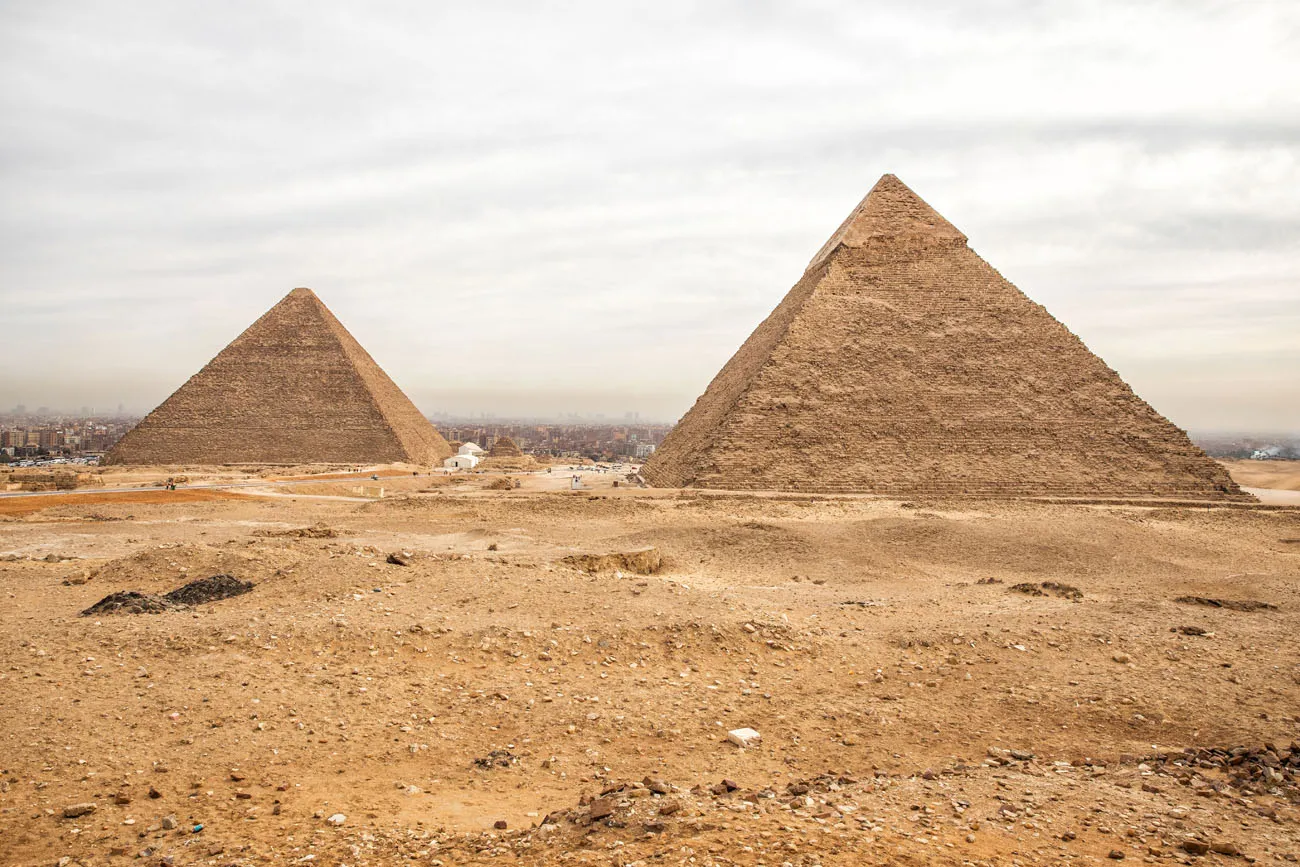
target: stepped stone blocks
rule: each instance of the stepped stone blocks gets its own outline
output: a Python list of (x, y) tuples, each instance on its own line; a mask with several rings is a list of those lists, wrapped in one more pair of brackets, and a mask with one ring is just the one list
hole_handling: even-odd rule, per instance
[(507, 436), (501, 436), (496, 439), (489, 452), (489, 457), (521, 457), (523, 453), (513, 439)]
[(436, 464), (452, 453), (444, 439), (310, 289), (298, 288), (288, 294), (120, 440), (103, 461), (115, 464), (217, 464), (392, 463)]
[(1193, 497), (1199, 499), (1251, 499), (1179, 429), (1139, 398), (1109, 367), (1041, 306), (1031, 301), (968, 247), (965, 236), (892, 175), (884, 176), (814, 258), (802, 278), (730, 360), (642, 468), (643, 479), (656, 486), (823, 492), (1001, 497)]

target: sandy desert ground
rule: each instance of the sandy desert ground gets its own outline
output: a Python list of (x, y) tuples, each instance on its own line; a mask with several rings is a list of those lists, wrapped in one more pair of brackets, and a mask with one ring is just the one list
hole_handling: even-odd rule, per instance
[[(0, 499), (0, 864), (420, 864), (815, 865), (882, 864), (1295, 863), (1300, 844), (1300, 509), (953, 501), (949, 502), (615, 489), (613, 474), (586, 474), (584, 490), (567, 491), (567, 473), (526, 476), (520, 489), (490, 489), (502, 477), (412, 478), (400, 467), (383, 480), (386, 497), (365, 496), (360, 479), (319, 480), (296, 487)], [(247, 594), (158, 613), (78, 615), (102, 597), (122, 590), (158, 594), (218, 573), (254, 583)], [(748, 726), (762, 737), (745, 749), (728, 742), (727, 732)]]
[[(1287, 461), (1220, 460), (1239, 485), (1251, 489), (1263, 489), (1273, 495), (1283, 492), (1300, 492), (1300, 461)], [(1266, 495), (1266, 499), (1272, 498)]]

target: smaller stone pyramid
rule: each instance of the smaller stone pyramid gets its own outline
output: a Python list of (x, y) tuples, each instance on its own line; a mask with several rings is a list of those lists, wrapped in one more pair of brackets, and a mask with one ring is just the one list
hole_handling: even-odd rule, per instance
[(517, 457), (522, 456), (522, 452), (516, 443), (509, 436), (501, 436), (495, 440), (489, 452), (489, 457)]
[(451, 454), (449, 445), (311, 290), (299, 287), (288, 294), (129, 432), (103, 458), (105, 464), (189, 465), (346, 463), (363, 464), (404, 462), (431, 466)]
[(1250, 499), (1184, 433), (1136, 395), (1122, 379), (1062, 324), (1017, 289), (968, 247), (965, 236), (893, 175), (884, 175), (813, 258), (799, 281), (744, 343), (641, 469), (644, 480), (657, 486), (826, 492), (858, 492), (892, 496), (1069, 497), (1185, 497), (1201, 499)]

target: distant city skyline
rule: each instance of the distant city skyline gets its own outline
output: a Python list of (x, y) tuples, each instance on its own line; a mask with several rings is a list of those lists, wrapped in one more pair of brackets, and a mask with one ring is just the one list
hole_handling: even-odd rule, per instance
[(326, 0), (308, 7), (198, 6), (146, 0), (127, 14), (109, 5), (75, 1), (11, 6), (0, 34), (0, 239), (0, 306), (6, 351), (0, 354), (0, 405), (113, 406), (141, 415), (161, 402), (292, 287), (311, 286), (423, 412), (551, 417), (558, 411), (675, 421), (795, 282), (815, 252), (882, 173), (892, 171), (966, 234), (976, 252), (1076, 333), (1157, 410), (1188, 431), (1300, 431), (1300, 90), (1300, 6), (1278, 0), (1236, 5), (1194, 0), (1076, 4), (848, 3), (534, 7), (524, 3), (372, 9)]
[[(637, 411), (584, 413), (560, 410), (551, 413), (525, 414), (506, 414), (482, 411), (461, 413), (449, 410), (435, 409), (431, 411), (420, 410), (428, 419), (452, 422), (510, 423), (519, 424), (533, 422), (553, 424), (599, 420), (610, 425), (669, 424), (676, 420), (669, 418), (652, 418)], [(35, 407), (19, 404), (0, 409), (0, 418), (27, 415), (35, 417), (116, 417), (141, 418), (153, 409), (133, 409), (120, 405), (114, 409), (90, 406), (72, 407), (53, 407), (45, 405)]]

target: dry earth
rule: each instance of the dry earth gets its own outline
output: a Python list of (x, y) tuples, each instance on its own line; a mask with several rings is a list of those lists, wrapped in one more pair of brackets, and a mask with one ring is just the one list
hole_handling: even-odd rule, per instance
[[(1152, 863), (1294, 863), (1300, 845), (1300, 510), (1260, 508), (900, 501), (630, 490), (595, 474), (575, 493), (562, 472), (527, 477), (521, 490), (487, 490), (490, 479), (384, 478), (389, 496), (377, 501), (348, 496), (349, 479), (313, 482), (311, 498), (285, 490), (210, 498), (47, 500), (0, 516), (0, 862), (7, 864), (488, 864), (753, 865), (1098, 863), (1112, 857)], [(77, 616), (109, 592), (161, 593), (215, 573), (255, 582), (251, 593), (160, 614)], [(1180, 597), (1268, 603), (1256, 611), (1179, 602)], [(741, 726), (758, 730), (762, 741), (742, 750), (725, 737)], [(1184, 749), (1241, 748), (1236, 754), (1187, 756)]]
[(1218, 462), (1225, 466), (1238, 484), (1246, 487), (1295, 491), (1300, 491), (1300, 461), (1282, 460), (1263, 461), (1245, 460), (1222, 460)]

